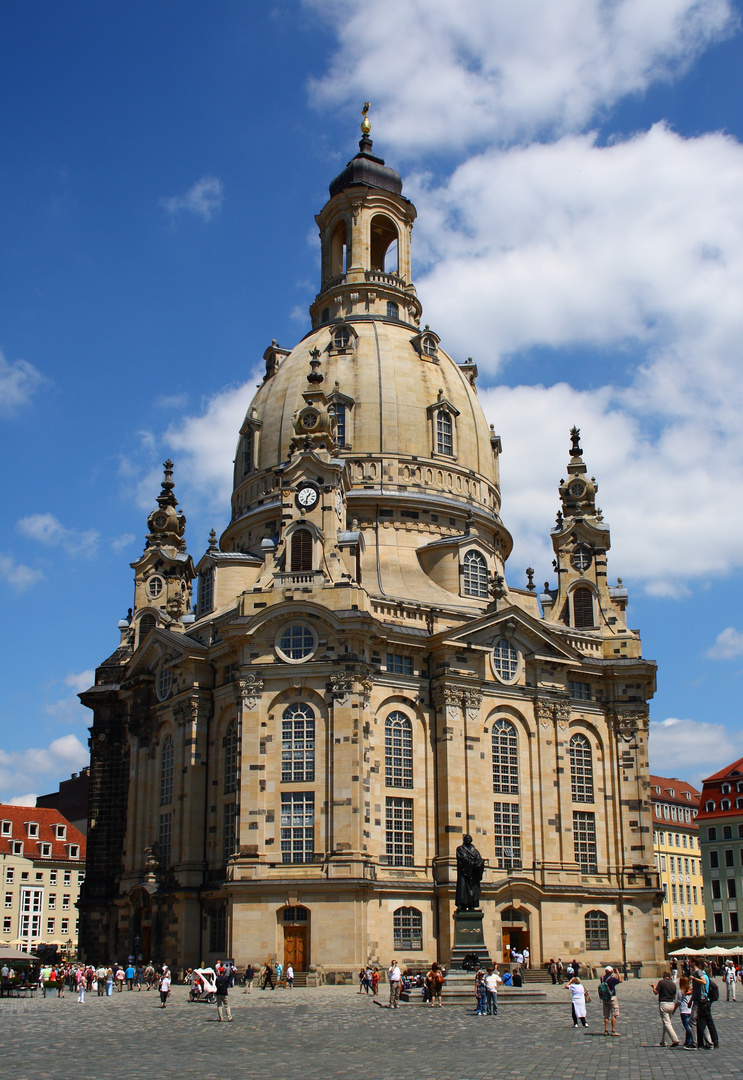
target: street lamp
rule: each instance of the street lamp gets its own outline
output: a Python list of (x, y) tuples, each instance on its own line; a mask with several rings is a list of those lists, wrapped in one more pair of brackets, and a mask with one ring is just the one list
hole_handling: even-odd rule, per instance
[(625, 981), (627, 977), (627, 955), (626, 951), (627, 937), (627, 933), (624, 928), (621, 932), (622, 949), (623, 961), (623, 974)]

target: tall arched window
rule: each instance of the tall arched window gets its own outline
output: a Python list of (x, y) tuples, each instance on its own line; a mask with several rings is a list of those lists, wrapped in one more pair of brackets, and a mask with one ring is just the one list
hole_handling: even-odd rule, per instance
[(591, 746), (587, 738), (581, 734), (576, 734), (571, 737), (569, 745), (569, 751), (571, 771), (571, 788), (573, 801), (582, 802), (594, 802), (592, 758)]
[(609, 950), (608, 919), (607, 915), (599, 910), (591, 910), (585, 914), (585, 928), (586, 950)]
[(437, 414), (436, 419), (436, 436), (437, 452), (442, 455), (453, 456), (453, 423), (451, 414), (446, 409), (440, 409)]
[(172, 802), (173, 794), (174, 745), (172, 736), (168, 735), (163, 741), (160, 762), (160, 805), (167, 805)]
[(484, 556), (476, 551), (467, 551), (464, 557), (463, 566), (463, 591), (465, 595), (481, 598), (488, 598), (488, 580), (487, 565)]
[(422, 915), (419, 910), (411, 907), (400, 907), (393, 914), (393, 946), (395, 950), (422, 950)]
[(506, 720), (502, 718), (495, 721), (492, 732), (493, 791), (497, 793), (510, 794), (518, 794), (518, 749), (517, 732), (513, 725)]
[(254, 456), (255, 436), (253, 427), (248, 427), (244, 434), (243, 449), (243, 475), (246, 475), (252, 471), (254, 466)]
[(370, 234), (370, 269), (388, 273), (395, 273), (398, 269), (398, 234), (394, 223), (384, 215), (376, 215), (371, 219)]
[(238, 742), (236, 721), (232, 720), (228, 727), (223, 741), (224, 755), (224, 794), (230, 794), (236, 790), (237, 784)]
[(290, 556), (291, 572), (307, 572), (312, 570), (312, 536), (309, 530), (305, 529), (297, 529), (291, 536)]
[(402, 712), (396, 711), (389, 714), (385, 722), (385, 782), (387, 787), (404, 788), (413, 788), (412, 726), (409, 719)]
[(593, 595), (591, 590), (585, 587), (580, 587), (575, 589), (572, 595), (573, 605), (574, 626), (577, 628), (590, 628), (595, 625), (594, 618), (594, 610)]
[(315, 720), (312, 708), (307, 703), (297, 703), (286, 707), (282, 717), (282, 782), (295, 782), (314, 781), (315, 771)]

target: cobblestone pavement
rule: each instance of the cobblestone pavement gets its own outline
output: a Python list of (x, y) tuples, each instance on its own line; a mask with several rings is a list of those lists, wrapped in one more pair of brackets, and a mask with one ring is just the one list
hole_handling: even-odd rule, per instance
[(235, 1022), (218, 1024), (216, 1006), (188, 1003), (186, 988), (175, 986), (167, 1008), (161, 1010), (157, 992), (117, 992), (109, 999), (88, 995), (85, 1005), (77, 1003), (75, 994), (30, 1001), (0, 1000), (2, 1022), (2, 1075), (19, 1080), (68, 1080), (79, 1075), (88, 1080), (136, 1080), (143, 1076), (195, 1080), (251, 1080), (256, 1076), (277, 1080), (369, 1080), (494, 1080), (570, 1080), (574, 1077), (602, 1080), (646, 1080), (650, 1076), (702, 1078), (737, 1074), (743, 1054), (743, 993), (736, 1003), (721, 1001), (714, 1006), (721, 1049), (695, 1053), (659, 1048), (661, 1024), (648, 980), (632, 981), (620, 986), (620, 1038), (604, 1038), (600, 1004), (592, 981), (587, 984), (592, 993), (587, 1030), (572, 1028), (568, 991), (547, 985), (548, 1001), (529, 1005), (502, 1003), (498, 1017), (477, 1017), (468, 1005), (448, 1003), (438, 1010), (411, 1003), (391, 1012), (351, 986), (244, 993), (238, 987), (229, 995)]

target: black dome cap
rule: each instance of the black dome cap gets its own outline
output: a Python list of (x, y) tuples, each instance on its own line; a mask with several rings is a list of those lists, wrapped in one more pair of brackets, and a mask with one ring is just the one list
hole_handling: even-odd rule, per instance
[(402, 180), (398, 172), (384, 165), (384, 160), (372, 154), (372, 140), (365, 135), (359, 142), (360, 152), (348, 163), (346, 167), (329, 185), (329, 193), (331, 198), (346, 189), (355, 186), (365, 186), (386, 190), (398, 195), (402, 194)]

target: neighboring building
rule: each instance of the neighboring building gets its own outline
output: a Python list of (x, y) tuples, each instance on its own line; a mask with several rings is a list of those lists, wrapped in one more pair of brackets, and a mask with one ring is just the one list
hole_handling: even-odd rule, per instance
[(76, 907), (85, 872), (86, 841), (82, 833), (54, 809), (0, 804), (0, 872), (4, 898), (2, 944), (28, 952), (40, 945), (55, 946), (61, 952), (76, 950), (78, 938), (78, 912)]
[[(328, 973), (398, 956), (408, 965), (450, 960), (458, 844), (468, 831), (488, 862), (482, 893), (487, 947), (494, 957), (528, 944), (535, 965), (559, 953), (597, 964), (621, 959), (624, 930), (628, 958), (657, 964), (662, 956), (661, 893), (653, 859), (647, 756), (648, 702), (655, 690), (655, 664), (643, 658), (639, 633), (626, 626), (627, 589), (607, 580), (608, 528), (596, 503), (597, 484), (585, 465), (575, 429), (551, 538), (557, 582), (538, 596), (529, 569), (525, 589), (505, 584), (505, 564), (513, 543), (501, 517), (500, 442), (477, 401), (475, 363), (455, 364), (422, 316), (410, 273), (414, 207), (402, 194), (401, 177), (375, 156), (366, 130), (358, 154), (330, 185), (330, 199), (318, 216), (322, 262), (320, 291), (310, 308), (311, 329), (293, 350), (269, 346), (264, 379), (240, 428), (229, 526), (194, 566), (186, 545), (169, 463), (135, 573), (133, 615), (120, 623), (121, 643), (80, 698), (93, 711), (88, 873), (81, 902), (81, 949), (88, 958), (139, 952), (178, 966), (230, 956), (242, 963), (276, 957), (298, 969), (321, 964)], [(198, 574), (198, 604), (192, 613), (190, 588)]]
[(741, 943), (738, 898), (738, 892), (743, 893), (743, 878), (741, 872), (743, 865), (743, 757), (705, 780), (704, 779), (698, 816), (699, 834), (702, 852), (707, 926), (707, 944), (730, 946)]
[(687, 938), (699, 938), (705, 934), (705, 911), (701, 853), (696, 819), (700, 798), (698, 790), (680, 779), (662, 777), (650, 774), (650, 793), (653, 811), (653, 839), (656, 867), (660, 873), (661, 884), (664, 891), (663, 913), (666, 941), (672, 942)]
[(87, 831), (89, 786), (89, 768), (85, 767), (78, 773), (73, 773), (69, 779), (60, 783), (58, 791), (37, 797), (36, 803), (37, 807), (44, 807), (56, 809), (73, 825), (85, 835)]

